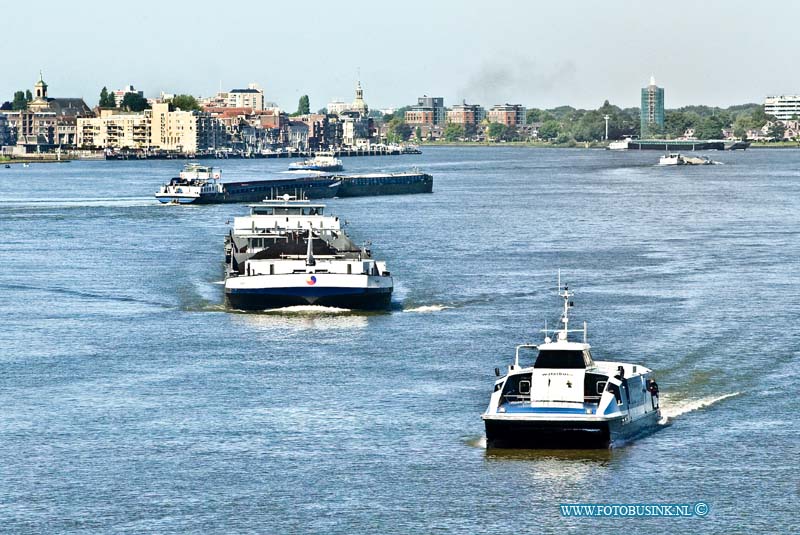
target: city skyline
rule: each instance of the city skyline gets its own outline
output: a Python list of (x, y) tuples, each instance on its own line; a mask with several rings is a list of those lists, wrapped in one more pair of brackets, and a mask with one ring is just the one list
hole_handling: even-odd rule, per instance
[[(202, 1), (190, 10), (143, 0), (138, 11), (120, 20), (105, 20), (99, 13), (103, 4), (96, 2), (54, 17), (41, 17), (41, 10), (14, 13), (20, 24), (10, 25), (4, 33), (4, 49), (24, 42), (24, 54), (10, 54), (0, 85), (0, 100), (10, 100), (16, 90), (32, 88), (41, 68), (54, 96), (82, 97), (93, 106), (103, 85), (112, 90), (132, 84), (152, 98), (162, 91), (208, 97), (217, 92), (257, 82), (264, 88), (265, 98), (292, 112), (300, 96), (308, 93), (314, 111), (334, 100), (350, 100), (360, 78), (371, 109), (412, 105), (420, 95), (443, 96), (448, 106), (464, 101), (486, 105), (516, 101), (529, 107), (550, 108), (561, 105), (595, 109), (605, 100), (624, 108), (639, 106), (639, 89), (653, 74), (668, 91), (667, 108), (698, 104), (724, 107), (747, 102), (762, 102), (766, 95), (800, 92), (800, 74), (793, 68), (791, 54), (769, 54), (761, 29), (771, 16), (757, 6), (739, 2), (673, 3), (669, 12), (656, 13), (630, 1), (601, 4), (574, 2), (558, 7), (509, 2), (460, 4), (458, 8), (412, 2), (401, 12), (349, 3), (332, 10), (325, 4), (312, 2), (303, 9), (292, 6), (253, 6), (247, 22), (214, 16), (220, 5)], [(80, 36), (89, 31), (103, 46), (65, 58), (54, 47), (74, 38), (80, 51)], [(768, 47), (787, 50), (800, 45), (800, 37), (786, 32), (772, 38)], [(43, 0), (41, 8), (55, 12), (56, 2)], [(36, 27), (35, 39), (21, 29)]]

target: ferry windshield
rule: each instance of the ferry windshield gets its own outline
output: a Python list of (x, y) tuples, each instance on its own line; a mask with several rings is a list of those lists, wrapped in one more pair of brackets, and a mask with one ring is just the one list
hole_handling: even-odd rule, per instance
[(319, 207), (272, 207), (268, 208), (258, 208), (257, 213), (265, 215), (302, 215), (306, 216), (321, 215), (323, 214), (323, 208)]
[(587, 367), (587, 363), (584, 359), (584, 352), (581, 350), (540, 350), (533, 368), (579, 369), (583, 369)]

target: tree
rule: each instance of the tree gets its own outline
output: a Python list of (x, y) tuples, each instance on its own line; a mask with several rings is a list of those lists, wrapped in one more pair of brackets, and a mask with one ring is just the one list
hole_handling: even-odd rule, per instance
[(764, 126), (768, 121), (776, 119), (773, 116), (766, 114), (763, 106), (759, 106), (753, 110), (751, 114), (751, 120), (754, 128), (760, 128)]
[(714, 115), (704, 118), (701, 123), (695, 129), (695, 134), (698, 139), (718, 139), (722, 138), (722, 129), (726, 127), (727, 125), (723, 118), (717, 115)]
[(101, 91), (98, 106), (102, 108), (111, 108), (116, 107), (116, 101), (114, 93), (107, 90), (107, 87), (104, 86)]
[(457, 141), (464, 137), (465, 137), (465, 129), (462, 125), (458, 124), (451, 123), (446, 126), (443, 134), (446, 141), (451, 142)]
[(322, 107), (324, 108), (319, 109), (317, 113), (322, 115), (326, 115), (328, 114), (328, 110), (327, 107)]
[(302, 95), (299, 100), (297, 112), (293, 115), (306, 115), (310, 113), (310, 103), (308, 95)]
[(12, 106), (13, 110), (23, 110), (27, 109), (27, 105), (28, 101), (26, 99), (24, 91), (15, 91)]
[(395, 117), (387, 125), (387, 136), (393, 141), (406, 141), (410, 138), (412, 130), (410, 125), (409, 125), (399, 118)]
[(150, 107), (145, 98), (138, 93), (132, 92), (125, 94), (121, 103), (120, 107), (126, 110), (136, 112), (140, 112)]
[(768, 131), (768, 136), (773, 139), (777, 141), (783, 140), (784, 135), (786, 130), (786, 126), (782, 123), (778, 121), (775, 121), (769, 126)]
[(419, 143), (422, 141), (422, 133), (420, 125), (415, 128), (414, 134), (415, 132), (415, 138), (418, 144)]
[(8, 111), (13, 110), (13, 107), (12, 102), (8, 101), (4, 101), (0, 106), (0, 110), (4, 111)]
[(494, 141), (498, 141), (502, 137), (505, 132), (505, 125), (499, 123), (493, 122), (488, 125), (487, 131), (487, 136)]
[(30, 102), (34, 99), (30, 90), (26, 90), (25, 94), (25, 98), (27, 102)]
[(196, 99), (191, 95), (183, 94), (179, 94), (174, 96), (171, 101), (172, 106), (177, 109), (185, 111), (201, 111), (202, 108)]
[(556, 138), (559, 134), (560, 129), (560, 125), (557, 121), (553, 120), (549, 120), (542, 124), (538, 131), (539, 138), (546, 140), (551, 140)]

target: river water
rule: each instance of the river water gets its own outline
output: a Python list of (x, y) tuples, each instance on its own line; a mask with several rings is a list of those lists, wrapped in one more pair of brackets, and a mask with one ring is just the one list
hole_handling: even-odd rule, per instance
[[(232, 313), (222, 306), (223, 240), (229, 219), (247, 212), (245, 205), (160, 206), (151, 194), (179, 169), (180, 162), (78, 162), (0, 169), (0, 365), (0, 445), (0, 532), (308, 533), (524, 533), (643, 529), (665, 532), (796, 532), (800, 427), (797, 422), (800, 351), (800, 151), (770, 150), (709, 154), (726, 165), (684, 168), (656, 168), (658, 152), (614, 153), (605, 150), (429, 147), (419, 156), (344, 159), (347, 171), (404, 170), (414, 165), (434, 175), (434, 194), (329, 200), (330, 211), (349, 221), (348, 232), (388, 263), (396, 284), (391, 313), (312, 312)], [(639, 362), (657, 371), (665, 418), (659, 432), (606, 452), (487, 452), (480, 417), (492, 388), (495, 369), (511, 362), (515, 344), (541, 339), (537, 330), (558, 319), (557, 270), (575, 291), (574, 321), (587, 321), (595, 359)], [(707, 518), (564, 518), (558, 506), (565, 503), (690, 503), (706, 501), (712, 509)], [(284, 171), (287, 160), (222, 161), (225, 180), (256, 178)]]

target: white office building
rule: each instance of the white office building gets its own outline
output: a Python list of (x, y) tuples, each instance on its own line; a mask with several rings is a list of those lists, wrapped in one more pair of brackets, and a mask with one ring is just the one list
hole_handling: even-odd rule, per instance
[(774, 116), (779, 120), (783, 121), (792, 119), (795, 116), (800, 117), (800, 95), (781, 95), (779, 96), (766, 96), (764, 103), (765, 113)]

